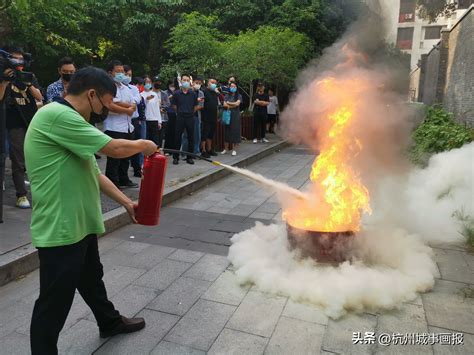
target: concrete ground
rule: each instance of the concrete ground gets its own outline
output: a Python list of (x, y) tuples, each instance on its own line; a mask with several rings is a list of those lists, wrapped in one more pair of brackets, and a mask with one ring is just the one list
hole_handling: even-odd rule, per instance
[[(78, 294), (58, 343), (62, 354), (272, 354), (370, 354), (374, 353), (435, 354), (472, 354), (474, 349), (474, 257), (462, 245), (438, 246), (434, 249), (439, 272), (434, 289), (390, 312), (350, 314), (338, 320), (329, 319), (315, 306), (295, 302), (283, 296), (263, 293), (250, 285), (240, 287), (226, 258), (230, 236), (252, 226), (258, 220), (268, 224), (280, 219), (279, 207), (273, 194), (234, 174), (163, 209), (160, 227), (127, 226), (104, 237), (99, 242), (108, 293), (117, 308), (126, 316), (145, 316), (148, 326), (139, 332), (106, 340), (100, 339), (92, 314)], [(22, 279), (0, 287), (0, 354), (26, 354), (29, 350), (28, 326), (34, 301), (38, 293), (38, 272), (34, 271)], [(299, 188), (306, 183), (313, 156), (298, 147), (291, 147), (252, 165), (248, 168)], [(370, 339), (372, 332), (378, 335), (383, 333), (407, 335), (424, 333), (437, 341), (435, 345), (416, 345), (398, 345), (384, 346)], [(452, 340), (452, 334), (463, 333), (463, 345), (441, 345)], [(366, 344), (353, 344), (354, 332), (366, 335)]]

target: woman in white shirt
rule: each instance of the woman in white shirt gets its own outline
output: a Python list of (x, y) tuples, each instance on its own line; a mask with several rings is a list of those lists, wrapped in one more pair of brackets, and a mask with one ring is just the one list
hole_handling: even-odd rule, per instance
[(278, 98), (274, 95), (274, 91), (271, 89), (268, 90), (270, 104), (267, 107), (267, 112), (268, 116), (267, 121), (267, 131), (270, 133), (275, 133), (274, 131), (274, 127), (277, 121), (277, 114), (279, 110), (278, 103)]

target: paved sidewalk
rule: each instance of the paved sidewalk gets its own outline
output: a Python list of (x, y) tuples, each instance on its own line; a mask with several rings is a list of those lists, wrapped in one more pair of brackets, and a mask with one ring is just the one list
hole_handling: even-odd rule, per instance
[[(350, 314), (336, 321), (329, 319), (316, 307), (292, 301), (286, 297), (267, 294), (250, 285), (239, 286), (226, 257), (230, 237), (237, 232), (248, 229), (258, 220), (268, 224), (279, 220), (279, 208), (272, 195), (239, 176), (232, 175), (217, 182), (206, 188), (163, 209), (162, 222), (158, 227), (128, 226), (103, 237), (99, 242), (108, 293), (115, 305), (127, 316), (140, 315), (147, 319), (147, 327), (140, 332), (104, 340), (100, 339), (92, 314), (79, 295), (75, 299), (73, 306), (60, 338), (60, 353), (67, 354), (237, 354), (371, 354), (376, 353), (433, 354), (471, 354), (474, 346), (474, 257), (460, 245), (438, 246), (434, 249), (439, 273), (434, 290), (390, 312)], [(34, 300), (38, 293), (38, 272), (35, 271), (24, 278), (0, 287), (0, 353), (13, 354), (26, 354), (29, 350), (28, 326)], [(252, 170), (299, 187), (305, 184), (313, 156), (295, 146), (250, 166)], [(352, 344), (353, 332), (398, 333), (464, 333), (464, 345), (453, 346), (445, 345), (403, 345), (385, 347), (377, 344)]]

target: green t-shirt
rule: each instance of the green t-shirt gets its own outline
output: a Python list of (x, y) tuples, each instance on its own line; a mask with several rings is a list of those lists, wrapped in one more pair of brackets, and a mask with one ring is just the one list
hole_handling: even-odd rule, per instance
[(32, 242), (35, 247), (50, 247), (68, 245), (79, 241), (89, 234), (101, 233), (105, 232), (101, 209), (98, 176), (101, 172), (93, 155), (111, 141), (112, 139), (91, 125), (76, 111), (70, 107), (59, 103), (51, 103), (40, 109), (35, 115), (27, 131), (24, 148), (27, 171), (30, 180), (33, 203), (31, 226), (31, 232)]

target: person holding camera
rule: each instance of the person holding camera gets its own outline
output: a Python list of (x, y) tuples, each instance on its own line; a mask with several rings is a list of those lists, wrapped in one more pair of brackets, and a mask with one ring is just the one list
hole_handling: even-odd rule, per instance
[(42, 101), (43, 97), (39, 89), (32, 85), (34, 77), (32, 76), (22, 75), (25, 64), (23, 50), (16, 48), (8, 49), (10, 67), (3, 71), (0, 84), (0, 101), (3, 101), (6, 106), (6, 128), (8, 133), (10, 145), (10, 157), (12, 164), (12, 176), (17, 196), (16, 207), (23, 209), (27, 209), (31, 207), (27, 197), (27, 192), (25, 182), (25, 165), (24, 150), (25, 135), (30, 122), (37, 110), (36, 101)]

